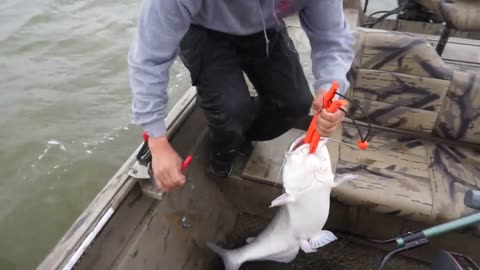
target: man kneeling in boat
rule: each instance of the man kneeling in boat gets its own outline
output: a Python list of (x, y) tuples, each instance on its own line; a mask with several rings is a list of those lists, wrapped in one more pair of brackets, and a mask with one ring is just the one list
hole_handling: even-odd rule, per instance
[[(129, 53), (130, 82), (133, 94), (133, 110), (135, 122), (143, 127), (149, 136), (148, 144), (152, 155), (152, 166), (157, 185), (161, 190), (168, 191), (185, 184), (185, 177), (181, 171), (182, 160), (167, 140), (165, 123), (169, 70), (178, 54), (190, 73), (192, 84), (197, 87), (199, 105), (204, 110), (211, 135), (211, 166), (216, 174), (226, 176), (230, 175), (233, 160), (237, 154), (249, 155), (252, 148), (251, 142), (274, 139), (298, 124), (310, 122), (308, 115), (311, 107), (320, 115), (317, 122), (318, 130), (322, 136), (329, 136), (344, 118), (343, 112), (329, 113), (322, 109), (322, 97), (333, 81), (339, 82), (339, 92), (344, 94), (349, 86), (346, 75), (353, 61), (353, 37), (344, 18), (342, 0), (144, 0), (141, 5), (138, 23), (138, 31)], [(283, 18), (297, 13), (312, 48), (312, 68), (315, 79), (313, 97), (306, 79), (292, 40), (288, 36)], [(257, 98), (251, 98), (243, 73), (248, 76), (258, 94)]]

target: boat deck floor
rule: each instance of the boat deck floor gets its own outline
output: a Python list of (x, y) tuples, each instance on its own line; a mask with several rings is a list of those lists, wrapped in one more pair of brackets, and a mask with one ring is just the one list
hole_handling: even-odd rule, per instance
[[(139, 185), (135, 186), (118, 210), (74, 269), (125, 269), (212, 270), (222, 270), (223, 266), (218, 256), (208, 249), (204, 243), (211, 241), (228, 248), (243, 246), (247, 237), (254, 236), (263, 230), (277, 209), (269, 209), (270, 201), (281, 193), (281, 189), (258, 181), (247, 180), (241, 176), (248, 159), (240, 156), (236, 161), (232, 175), (227, 179), (214, 177), (208, 170), (208, 148), (206, 128), (200, 132), (187, 132), (188, 122), (180, 130), (172, 142), (181, 156), (192, 154), (194, 159), (186, 172), (188, 181), (184, 187), (165, 196), (160, 201), (143, 194)], [(373, 269), (380, 261), (385, 251), (364, 245), (353, 239), (337, 234), (340, 239), (314, 253), (306, 254), (301, 251), (296, 260), (289, 264), (266, 262), (254, 262), (243, 264), (242, 270), (254, 270), (258, 269), (283, 270), (318, 269), (355, 270)], [(398, 256), (391, 261), (386, 269), (429, 269), (416, 260)], [(198, 110), (187, 121), (191, 123), (201, 123), (204, 117)]]
[[(384, 251), (366, 246), (350, 240), (348, 236), (335, 233), (339, 239), (326, 246), (315, 253), (307, 254), (301, 251), (295, 260), (290, 264), (271, 262), (247, 262), (241, 268), (241, 270), (302, 270), (306, 269), (325, 270), (360, 270), (375, 269), (386, 253)], [(228, 236), (229, 248), (242, 246), (247, 237), (256, 235), (269, 224), (269, 219), (248, 214), (241, 214), (238, 219), (234, 231)], [(415, 260), (398, 256), (392, 258), (384, 269), (414, 269), (425, 270), (430, 269), (428, 266)], [(219, 270), (224, 269), (221, 261), (217, 258), (212, 269)]]

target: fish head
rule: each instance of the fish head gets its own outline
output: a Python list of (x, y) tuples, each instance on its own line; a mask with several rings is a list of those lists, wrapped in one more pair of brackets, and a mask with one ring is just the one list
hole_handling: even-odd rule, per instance
[(293, 142), (286, 154), (282, 171), (282, 179), (285, 190), (289, 193), (296, 193), (307, 189), (315, 184), (319, 184), (328, 188), (332, 188), (334, 183), (330, 156), (327, 147), (325, 146), (326, 140), (321, 140), (315, 153), (309, 153), (309, 144), (303, 144), (303, 136)]

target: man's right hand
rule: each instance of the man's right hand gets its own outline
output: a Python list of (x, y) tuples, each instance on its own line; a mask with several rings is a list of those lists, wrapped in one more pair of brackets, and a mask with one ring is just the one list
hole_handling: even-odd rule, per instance
[(148, 143), (152, 156), (152, 166), (153, 174), (157, 187), (161, 190), (167, 192), (172, 190), (185, 184), (186, 178), (181, 171), (182, 160), (176, 152), (171, 146), (166, 137), (152, 138), (148, 138)]
[[(317, 130), (320, 135), (328, 137), (332, 135), (335, 131), (341, 124), (345, 117), (343, 110), (338, 110), (332, 113), (328, 112), (323, 106), (323, 96), (329, 91), (325, 90), (320, 90), (317, 95), (313, 102), (313, 108), (315, 113), (319, 116), (317, 119)], [(345, 110), (348, 108), (344, 107), (342, 108)]]

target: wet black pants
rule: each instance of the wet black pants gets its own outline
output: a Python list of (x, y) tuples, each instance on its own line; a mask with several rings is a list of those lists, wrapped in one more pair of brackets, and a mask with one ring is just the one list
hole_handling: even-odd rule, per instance
[[(211, 139), (214, 155), (218, 158), (227, 160), (233, 157), (240, 144), (246, 141), (261, 141), (274, 139), (294, 127), (306, 129), (310, 119), (308, 115), (313, 99), (295, 48), (285, 29), (268, 29), (269, 47), (267, 56), (266, 42), (263, 32), (245, 36), (236, 36), (215, 31), (196, 25), (192, 25), (180, 44), (180, 58), (190, 72), (192, 85), (197, 86), (199, 106), (204, 110), (211, 133)], [(251, 98), (243, 73), (245, 72), (258, 94), (255, 99)]]

